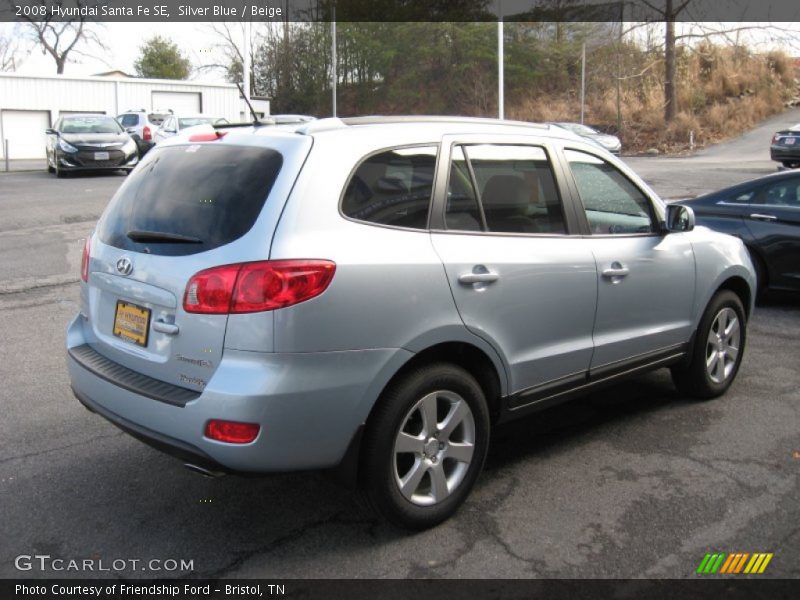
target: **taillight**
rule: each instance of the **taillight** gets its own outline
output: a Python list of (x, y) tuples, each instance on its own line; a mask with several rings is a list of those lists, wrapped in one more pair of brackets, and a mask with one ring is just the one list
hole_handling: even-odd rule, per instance
[(772, 144), (777, 143), (780, 137), (780, 135), (776, 133), (773, 137), (772, 140)]
[(150, 130), (149, 126), (144, 126), (142, 136), (144, 141), (150, 141), (152, 138), (151, 130)]
[(324, 260), (277, 260), (227, 265), (208, 269), (195, 274), (188, 282), (184, 296), (183, 307), (186, 312), (210, 314), (248, 313), (273, 310), (290, 306), (310, 299), (323, 293), (330, 283), (335, 272), (335, 263)]
[(245, 423), (213, 419), (206, 424), (205, 432), (205, 436), (211, 439), (226, 443), (239, 444), (244, 444), (252, 442), (257, 436), (260, 430), (260, 425), (252, 423)]
[(81, 278), (84, 282), (88, 282), (91, 242), (92, 236), (90, 235), (86, 238), (82, 254), (81, 265)]

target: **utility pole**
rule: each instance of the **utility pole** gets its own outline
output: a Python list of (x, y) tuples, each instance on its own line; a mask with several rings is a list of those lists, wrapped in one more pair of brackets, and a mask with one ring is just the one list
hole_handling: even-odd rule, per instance
[(498, 4), (499, 8), (498, 23), (498, 27), (497, 32), (498, 38), (497, 42), (498, 46), (498, 119), (504, 119), (504, 26), (502, 12), (502, 0), (499, 0)]
[(332, 78), (331, 82), (332, 88), (332, 116), (337, 117), (337, 83), (338, 77), (336, 25), (335, 2), (332, 8), (331, 35), (332, 33), (332, 46), (331, 50), (332, 58)]
[(586, 56), (586, 47), (585, 42), (582, 44), (581, 57), (581, 74), (580, 111), (580, 123), (584, 125), (585, 107), (585, 78)]

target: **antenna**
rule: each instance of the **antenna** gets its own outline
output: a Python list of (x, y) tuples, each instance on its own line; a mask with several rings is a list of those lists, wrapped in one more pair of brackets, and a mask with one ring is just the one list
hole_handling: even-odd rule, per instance
[(241, 83), (236, 82), (237, 87), (239, 90), (250, 111), (253, 118), (253, 125), (259, 125), (261, 124), (257, 115), (252, 105), (247, 97), (244, 92)]

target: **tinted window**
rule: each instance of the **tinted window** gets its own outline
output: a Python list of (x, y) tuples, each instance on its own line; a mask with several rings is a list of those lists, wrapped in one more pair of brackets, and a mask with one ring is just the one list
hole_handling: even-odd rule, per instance
[(587, 153), (570, 150), (566, 150), (565, 154), (569, 162), (592, 233), (603, 234), (617, 234), (650, 233), (656, 231), (648, 198), (619, 171), (607, 162)]
[[(98, 237), (105, 243), (120, 248), (163, 255), (184, 255), (205, 251), (228, 243), (240, 237), (250, 229), (261, 211), (281, 167), (283, 157), (272, 149), (235, 146), (201, 144), (197, 145), (156, 148), (147, 154), (140, 165), (127, 179), (112, 199), (98, 226)], [(174, 234), (199, 239), (200, 243), (169, 243), (135, 242), (126, 235), (132, 231)]]
[(120, 122), (123, 127), (134, 127), (138, 125), (138, 115), (134, 114), (125, 114), (118, 117)]
[[(538, 147), (514, 145), (466, 145), (461, 149), (474, 175), (478, 198), (487, 230), (492, 232), (562, 234), (566, 232), (562, 209), (551, 167), (543, 149)], [(455, 154), (451, 169), (450, 195), (459, 198), (464, 169), (459, 163), (461, 155)], [(452, 227), (450, 215), (445, 215), (449, 228), (466, 229), (471, 227)], [(452, 209), (458, 208), (459, 204), (452, 203)]]
[(800, 186), (800, 179), (786, 179), (767, 187), (759, 199), (759, 203), (774, 206), (787, 206), (800, 208), (800, 200), (798, 197), (798, 189)]
[(346, 186), (342, 202), (342, 213), (351, 218), (378, 224), (419, 229), (426, 229), (433, 184), (433, 179), (437, 150), (436, 146), (394, 149), (371, 156), (361, 163)]

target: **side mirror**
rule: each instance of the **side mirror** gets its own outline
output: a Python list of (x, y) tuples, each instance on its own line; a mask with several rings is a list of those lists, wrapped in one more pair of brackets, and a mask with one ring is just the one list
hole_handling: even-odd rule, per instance
[(666, 232), (685, 232), (693, 230), (695, 226), (695, 216), (693, 210), (689, 207), (677, 204), (669, 204), (666, 208)]
[(125, 129), (126, 133), (131, 134), (136, 133), (136, 128), (134, 127), (130, 127)]
[(58, 136), (59, 135), (57, 131), (51, 128), (47, 128), (45, 131), (46, 134), (50, 135), (54, 135)]

